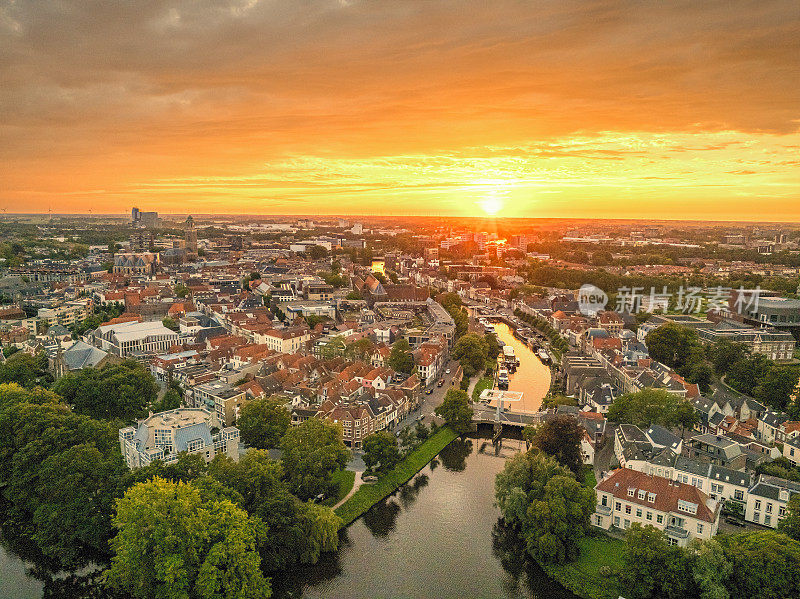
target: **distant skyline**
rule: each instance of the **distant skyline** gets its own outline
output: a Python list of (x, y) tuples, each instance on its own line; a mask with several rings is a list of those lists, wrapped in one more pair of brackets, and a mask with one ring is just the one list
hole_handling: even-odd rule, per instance
[(494, 2), (388, 0), (228, 1), (160, 1), (141, 3), (19, 1), (0, 4), (0, 206), (8, 212), (124, 214), (133, 206), (165, 213), (483, 216), (800, 222), (800, 5), (795, 0), (700, 2), (498, 0)]

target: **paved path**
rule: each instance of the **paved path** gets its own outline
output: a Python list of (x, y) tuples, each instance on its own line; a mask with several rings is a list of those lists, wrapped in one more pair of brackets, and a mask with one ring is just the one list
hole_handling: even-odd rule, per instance
[(353, 486), (346, 496), (336, 504), (331, 509), (336, 509), (351, 497), (356, 492), (363, 482), (361, 478), (362, 472), (355, 472), (355, 478)]

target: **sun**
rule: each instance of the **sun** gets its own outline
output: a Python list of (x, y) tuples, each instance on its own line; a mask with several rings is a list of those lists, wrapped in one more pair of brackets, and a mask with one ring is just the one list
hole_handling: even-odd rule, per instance
[(495, 216), (503, 209), (503, 200), (495, 193), (489, 193), (480, 203), (481, 207), (488, 216)]

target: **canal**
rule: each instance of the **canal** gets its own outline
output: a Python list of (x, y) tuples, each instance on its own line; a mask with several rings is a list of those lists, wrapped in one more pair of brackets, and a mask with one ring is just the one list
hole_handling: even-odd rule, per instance
[[(486, 597), (516, 599), (575, 599), (573, 595), (549, 579), (535, 563), (525, 558), (525, 552), (515, 537), (498, 526), (499, 511), (494, 505), (494, 479), (508, 457), (520, 450), (520, 442), (505, 438), (498, 455), (487, 439), (474, 436), (465, 440), (456, 440), (407, 485), (368, 512), (344, 531), (340, 551), (327, 556), (316, 566), (295, 569), (273, 579), (274, 597), (319, 599), (326, 598)], [(18, 556), (0, 535), (0, 599), (39, 599), (44, 596), (70, 596), (62, 585), (53, 593), (54, 581), (41, 582), (31, 573), (43, 571)], [(510, 389), (524, 392), (524, 410), (537, 410), (550, 387), (550, 370), (515, 336), (507, 325), (498, 322), (495, 326), (498, 339), (513, 346), (521, 364), (510, 379)]]
[(512, 346), (520, 363), (515, 373), (509, 375), (509, 391), (523, 391), (523, 398), (521, 402), (516, 402), (508, 407), (513, 410), (519, 409), (532, 412), (538, 410), (551, 385), (551, 375), (550, 368), (542, 363), (528, 346), (514, 336), (511, 328), (503, 322), (493, 323), (497, 338), (505, 344)]
[(455, 441), (409, 483), (346, 529), (341, 549), (315, 566), (296, 571), (274, 581), (274, 597), (315, 599), (332, 598), (405, 598), (434, 597), (438, 599), (472, 597), (520, 599), (576, 599), (573, 595), (548, 578), (535, 562), (525, 558), (525, 551), (514, 536), (498, 526), (499, 511), (494, 505), (494, 477), (504, 467), (505, 459), (520, 450), (521, 441), (507, 440), (497, 456), (489, 439), (473, 437)]

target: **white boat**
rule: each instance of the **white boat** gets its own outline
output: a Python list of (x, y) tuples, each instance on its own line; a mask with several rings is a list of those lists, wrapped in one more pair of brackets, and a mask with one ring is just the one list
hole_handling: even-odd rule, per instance
[(548, 353), (543, 349), (539, 349), (538, 352), (538, 356), (540, 360), (544, 363), (549, 363), (550, 361), (550, 357)]
[(508, 371), (504, 369), (500, 369), (498, 372), (498, 388), (502, 390), (507, 390), (509, 384)]

